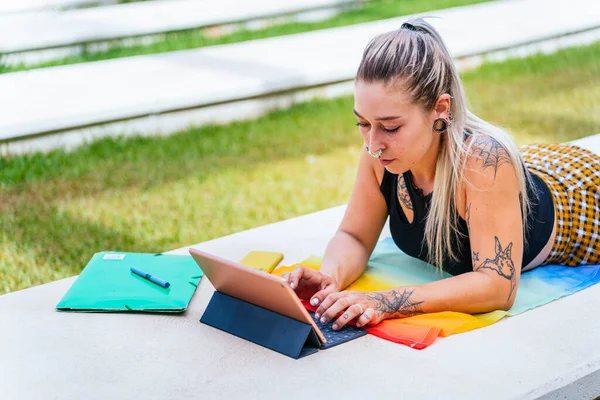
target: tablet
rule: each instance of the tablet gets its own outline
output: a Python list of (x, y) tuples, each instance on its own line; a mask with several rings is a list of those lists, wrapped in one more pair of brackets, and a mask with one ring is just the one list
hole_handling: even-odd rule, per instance
[(308, 324), (312, 326), (322, 345), (326, 344), (327, 340), (309, 313), (302, 304), (299, 298), (289, 285), (279, 277), (259, 270), (194, 249), (190, 247), (189, 252), (216, 290), (220, 292)]

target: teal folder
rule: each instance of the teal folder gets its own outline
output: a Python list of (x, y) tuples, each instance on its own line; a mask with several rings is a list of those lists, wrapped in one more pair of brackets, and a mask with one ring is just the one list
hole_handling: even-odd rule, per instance
[[(103, 312), (133, 311), (142, 312), (183, 312), (187, 307), (203, 273), (191, 256), (118, 252), (101, 252), (94, 255), (77, 279), (55, 308), (62, 311)], [(132, 266), (170, 282), (169, 288), (164, 288), (130, 271)]]

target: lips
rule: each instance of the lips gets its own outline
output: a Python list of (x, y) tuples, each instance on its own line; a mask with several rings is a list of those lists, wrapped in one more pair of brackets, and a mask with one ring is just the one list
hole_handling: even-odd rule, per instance
[(388, 165), (394, 161), (394, 159), (379, 159), (379, 161), (383, 166), (387, 166)]

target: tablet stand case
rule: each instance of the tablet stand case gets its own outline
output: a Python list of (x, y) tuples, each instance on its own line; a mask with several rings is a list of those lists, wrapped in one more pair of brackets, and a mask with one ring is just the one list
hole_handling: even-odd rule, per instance
[(320, 347), (320, 343), (314, 330), (311, 325), (258, 306), (217, 291), (215, 291), (200, 321), (201, 322), (249, 341), (293, 358), (298, 359), (317, 352)]

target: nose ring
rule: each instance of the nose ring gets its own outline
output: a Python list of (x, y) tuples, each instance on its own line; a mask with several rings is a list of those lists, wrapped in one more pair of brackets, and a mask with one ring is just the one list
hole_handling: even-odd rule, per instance
[(382, 154), (382, 149), (380, 149), (376, 152), (375, 153), (371, 152), (368, 146), (365, 147), (369, 155), (376, 159), (378, 159)]

